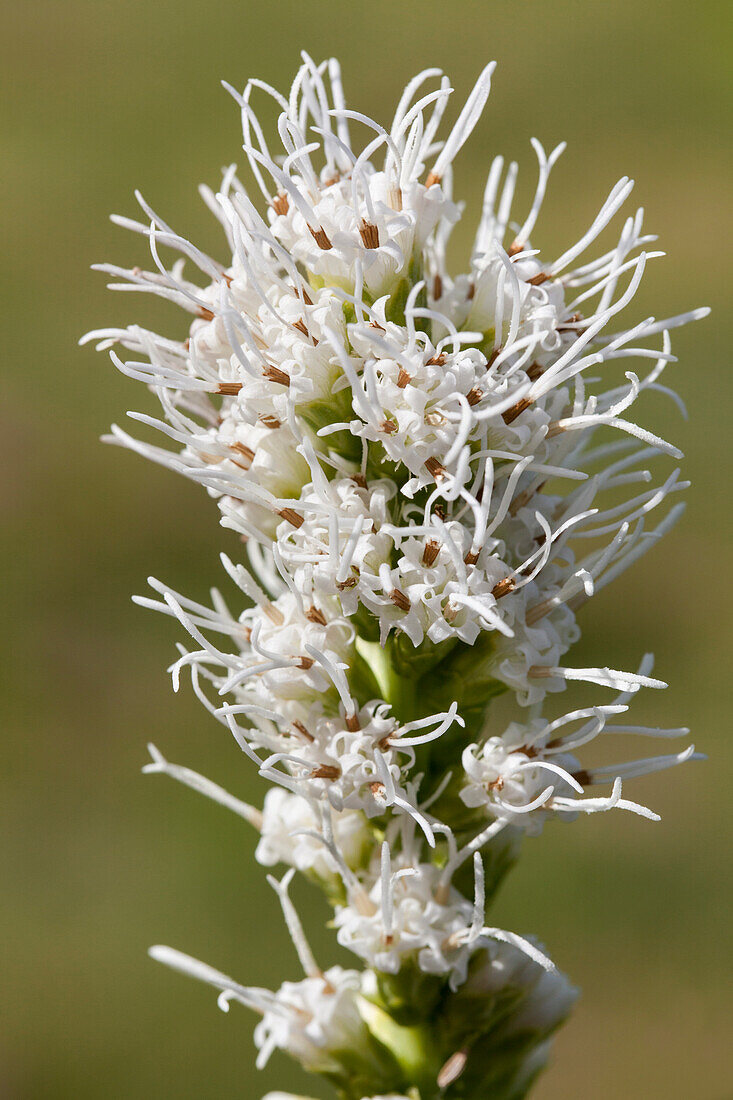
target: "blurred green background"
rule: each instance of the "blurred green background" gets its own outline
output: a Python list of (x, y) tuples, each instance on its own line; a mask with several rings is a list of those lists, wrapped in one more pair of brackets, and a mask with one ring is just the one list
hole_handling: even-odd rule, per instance
[[(645, 421), (683, 446), (693, 487), (684, 524), (661, 547), (587, 608), (578, 660), (630, 668), (648, 647), (671, 689), (638, 701), (634, 714), (655, 724), (688, 724), (711, 761), (634, 783), (633, 796), (662, 810), (660, 826), (617, 814), (549, 830), (527, 850), (496, 908), (496, 924), (538, 933), (584, 994), (535, 1098), (726, 1100), (731, 1097), (729, 967), (731, 741), (726, 725), (731, 608), (724, 585), (731, 565), (724, 457), (732, 332), (729, 315), (730, 52), (724, 3), (625, 0), (319, 3), (168, 0), (39, 0), (3, 6), (0, 74), (5, 195), (0, 214), (4, 245), (2, 459), (5, 732), (0, 950), (0, 1096), (10, 1098), (258, 1098), (275, 1086), (316, 1092), (284, 1057), (259, 1074), (253, 1069), (252, 1023), (243, 1009), (222, 1017), (210, 991), (153, 965), (144, 953), (151, 942), (170, 942), (254, 985), (276, 983), (299, 970), (272, 893), (252, 859), (254, 839), (240, 821), (166, 780), (140, 777), (147, 740), (248, 798), (262, 799), (263, 785), (186, 689), (174, 698), (165, 671), (178, 635), (174, 625), (129, 603), (151, 572), (199, 599), (222, 577), (216, 554), (235, 538), (217, 528), (215, 509), (195, 487), (97, 440), (127, 408), (151, 408), (149, 395), (75, 340), (88, 328), (136, 319), (180, 334), (184, 317), (143, 298), (109, 294), (92, 261), (145, 262), (145, 243), (110, 225), (108, 212), (135, 213), (134, 186), (180, 231), (213, 250), (222, 243), (195, 190), (200, 180), (217, 185), (221, 167), (239, 156), (238, 111), (218, 83), (256, 75), (287, 87), (303, 46), (319, 59), (335, 51), (342, 59), (349, 102), (387, 121), (403, 84), (420, 67), (439, 64), (452, 75), (460, 101), (487, 59), (500, 61), (487, 114), (458, 163), (457, 189), (469, 202), (465, 244), (491, 156), (498, 151), (520, 158), (520, 207), (534, 188), (535, 164), (528, 138), (570, 143), (556, 171), (535, 243), (552, 251), (576, 239), (618, 176), (629, 173), (670, 258), (655, 262), (639, 297), (637, 316), (670, 314), (707, 302), (713, 319), (676, 334), (670, 377), (691, 407), (687, 424), (664, 398), (646, 399)], [(296, 895), (324, 963), (335, 958), (316, 897), (304, 888)]]

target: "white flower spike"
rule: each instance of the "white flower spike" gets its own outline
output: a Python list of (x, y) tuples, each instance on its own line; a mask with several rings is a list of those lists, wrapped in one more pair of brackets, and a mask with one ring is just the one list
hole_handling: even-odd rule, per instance
[[(654, 392), (677, 397), (658, 380), (673, 357), (670, 330), (707, 314), (702, 308), (663, 321), (629, 315), (646, 266), (657, 257), (639, 209), (620, 226), (617, 245), (594, 259), (588, 252), (630, 196), (633, 181), (620, 179), (586, 232), (559, 256), (544, 256), (534, 239), (552, 168), (566, 146), (548, 152), (533, 138), (540, 173), (530, 208), (512, 213), (517, 166), (492, 161), (470, 260), (462, 273), (448, 270), (446, 244), (463, 208), (453, 200), (453, 164), (485, 109), (495, 65), (487, 65), (452, 125), (439, 136), (453, 90), (440, 69), (427, 69), (409, 82), (388, 126), (347, 105), (338, 63), (305, 55), (287, 96), (256, 79), (231, 92), (241, 112), (248, 189), (233, 165), (203, 198), (225, 231), (225, 257), (216, 261), (176, 232), (138, 195), (143, 218), (113, 220), (148, 239), (150, 270), (101, 265), (116, 289), (157, 294), (189, 315), (173, 337), (134, 325), (87, 334), (125, 376), (145, 384), (160, 402), (160, 415), (128, 414), (163, 445), (113, 427), (110, 439), (201, 484), (219, 508), (221, 524), (241, 537), (245, 561), (222, 557), (237, 603), (212, 590), (210, 605), (193, 601), (156, 579), (139, 603), (177, 619), (189, 637), (170, 669), (176, 691), (185, 673), (202, 703), (270, 786), (261, 811), (186, 767), (171, 764), (154, 745), (145, 772), (166, 774), (229, 809), (258, 831), (257, 862), (286, 868), (283, 879), (269, 877), (306, 976), (273, 992), (246, 986), (170, 947), (152, 947), (151, 956), (218, 989), (221, 1009), (236, 1001), (258, 1013), (258, 1066), (280, 1049), (332, 1083), (343, 1100), (518, 1099), (526, 1095), (576, 994), (534, 940), (488, 924), (486, 909), (526, 835), (539, 836), (546, 823), (617, 808), (656, 820), (656, 813), (628, 799), (621, 785), (700, 755), (689, 749), (600, 767), (584, 765), (578, 754), (588, 742), (615, 735), (682, 736), (687, 730), (644, 728), (621, 719), (638, 690), (663, 687), (646, 655), (636, 672), (567, 665), (565, 656), (580, 636), (577, 611), (657, 542), (681, 515), (679, 470), (653, 475), (651, 467), (681, 453), (632, 415)], [(364, 964), (364, 969), (319, 968), (287, 889), (296, 871), (321, 888), (332, 906), (337, 940)], [(578, 680), (617, 694), (552, 718), (549, 698)], [(497, 727), (489, 703), (503, 693), (517, 704), (510, 724)], [(275, 132), (266, 135), (255, 110), (263, 95), (279, 113)], [(265, 1100), (306, 1100), (272, 1092)]]

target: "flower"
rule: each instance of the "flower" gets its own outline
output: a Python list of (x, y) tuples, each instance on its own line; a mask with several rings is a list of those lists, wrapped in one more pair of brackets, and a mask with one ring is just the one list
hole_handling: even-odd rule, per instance
[[(527, 723), (512, 722), (502, 735), (489, 737), (480, 745), (467, 745), (462, 754), (464, 777), (459, 799), (468, 807), (484, 809), (496, 819), (534, 834), (541, 832), (545, 820), (552, 815), (572, 821), (579, 813), (593, 813), (615, 808), (624, 809), (658, 821), (658, 816), (646, 808), (621, 797), (622, 780), (654, 772), (700, 757), (691, 746), (677, 753), (588, 769), (583, 768), (571, 750), (589, 743), (601, 734), (631, 733), (666, 738), (685, 735), (688, 729), (652, 729), (645, 727), (608, 724), (608, 719), (628, 711), (629, 692), (620, 694), (615, 704), (577, 710), (551, 722), (538, 717)], [(609, 797), (587, 797), (585, 787), (612, 782), (613, 790)], [(647, 655), (639, 674), (651, 671), (651, 655)]]
[(298, 982), (285, 982), (276, 993), (271, 1006), (255, 1029), (255, 1043), (259, 1051), (257, 1062), (259, 1068), (266, 1063), (275, 1048), (284, 1050), (313, 1072), (339, 1072), (338, 1052), (358, 1051), (368, 1044), (365, 1025), (358, 1011), (356, 994), (360, 987), (361, 977), (356, 971), (346, 971), (333, 966), (321, 976), (310, 977)]
[(439, 869), (430, 864), (415, 866), (410, 862), (392, 874), (388, 896), (384, 897), (384, 885), (378, 880), (367, 896), (369, 903), (353, 904), (337, 908), (335, 918), (338, 942), (362, 958), (371, 968), (393, 974), (398, 973), (408, 958), (413, 958), (421, 972), (429, 974), (461, 974), (467, 964), (466, 953), (456, 949), (452, 937), (470, 926), (473, 914), (472, 905), (456, 891), (449, 891), (446, 901), (437, 900), (435, 895), (440, 875)]
[[(338, 876), (338, 866), (326, 847), (318, 838), (320, 820), (312, 801), (277, 786), (268, 790), (264, 801), (260, 839), (254, 856), (261, 865), (271, 867), (282, 861), (300, 871), (330, 883)], [(354, 871), (360, 867), (371, 847), (371, 837), (364, 817), (359, 811), (345, 810), (333, 816), (334, 840), (347, 866)]]
[(296, 1096), (295, 1094), (278, 1091), (276, 1092), (269, 1092), (262, 1100), (311, 1100), (311, 1098), (300, 1096)]
[[(492, 161), (472, 251), (462, 271), (449, 270), (446, 247), (463, 208), (453, 198), (452, 165), (488, 100), (494, 64), (485, 67), (452, 127), (438, 135), (453, 89), (439, 70), (426, 70), (410, 81), (388, 127), (347, 106), (337, 61), (317, 64), (306, 55), (287, 98), (258, 79), (231, 93), (240, 108), (250, 191), (230, 166), (217, 193), (201, 190), (226, 235), (225, 259), (216, 261), (177, 233), (138, 195), (144, 220), (114, 219), (148, 239), (152, 269), (103, 266), (115, 288), (157, 294), (188, 313), (187, 329), (170, 338), (134, 325), (89, 333), (125, 375), (151, 388), (162, 415), (129, 414), (164, 438), (162, 447), (113, 427), (111, 439), (201, 484), (216, 502), (222, 525), (240, 536), (245, 563), (222, 554), (238, 605), (213, 589), (209, 607), (156, 580), (138, 602), (176, 618), (191, 638), (170, 668), (175, 690), (186, 671), (198, 698), (271, 787), (260, 811), (189, 769), (169, 763), (153, 745), (147, 771), (167, 774), (229, 808), (258, 830), (257, 861), (290, 866), (275, 888), (306, 977), (271, 991), (252, 989), (171, 948), (153, 948), (153, 957), (219, 988), (221, 1008), (237, 1000), (262, 1015), (254, 1033), (261, 1065), (279, 1048), (337, 1085), (348, 1100), (405, 1100), (439, 1094), (460, 1079), (461, 1095), (524, 1096), (576, 994), (534, 940), (486, 923), (487, 907), (524, 834), (537, 835), (551, 816), (567, 820), (616, 806), (655, 820), (656, 814), (621, 795), (625, 780), (689, 760), (694, 748), (614, 765), (586, 766), (578, 751), (600, 735), (676, 736), (687, 732), (617, 724), (638, 690), (663, 688), (646, 656), (636, 672), (564, 663), (579, 636), (578, 610), (657, 542), (681, 515), (679, 469), (653, 474), (654, 465), (681, 452), (640, 425), (632, 411), (652, 393), (676, 396), (659, 381), (672, 356), (670, 330), (706, 315), (701, 309), (664, 320), (627, 318), (652, 251), (640, 209), (622, 223), (615, 245), (593, 260), (587, 254), (630, 196), (632, 180), (620, 179), (581, 238), (559, 255), (543, 255), (533, 239), (550, 173), (565, 145), (548, 152), (534, 139), (539, 181), (527, 212), (512, 214), (517, 166)], [(297, 869), (320, 886), (333, 906), (337, 940), (366, 965), (362, 971), (317, 966), (287, 889)], [(616, 700), (545, 719), (549, 698), (578, 680), (612, 690)], [(262, 94), (277, 106), (279, 152), (257, 118), (255, 102)], [(507, 727), (497, 728), (488, 704), (503, 692), (517, 707)], [(611, 792), (590, 797), (588, 787), (607, 784)]]

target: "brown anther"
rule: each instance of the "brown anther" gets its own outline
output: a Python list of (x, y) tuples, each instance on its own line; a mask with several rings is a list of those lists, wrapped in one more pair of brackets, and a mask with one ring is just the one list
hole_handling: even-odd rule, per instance
[(437, 503), (433, 510), (435, 514), (441, 521), (445, 521), (447, 517), (447, 512), (445, 506), (441, 503)]
[(242, 383), (234, 382), (224, 382), (219, 384), (216, 391), (218, 394), (226, 396), (235, 396), (242, 390)]
[(510, 258), (515, 256), (522, 252), (525, 247), (523, 243), (515, 239), (510, 246), (507, 252)]
[(335, 174), (329, 177), (321, 183), (322, 190), (323, 189), (330, 187), (339, 182), (341, 177), (339, 173), (335, 173)]
[(495, 792), (500, 792), (504, 787), (504, 780), (501, 776), (489, 784), (488, 785), (488, 790)]
[(398, 388), (404, 389), (411, 380), (411, 376), (405, 371), (403, 367), (400, 367), (398, 374), (397, 383)]
[(335, 780), (339, 778), (341, 774), (341, 770), (339, 767), (332, 765), (320, 765), (320, 766), (312, 770), (310, 774), (310, 778), (321, 778), (331, 780)]
[(265, 601), (260, 605), (262, 610), (276, 626), (283, 626), (285, 619), (283, 612), (269, 601)]
[(387, 418), (380, 426), (382, 430), (389, 435), (394, 434), (398, 430), (398, 426), (397, 422), (390, 418)]
[(403, 197), (401, 188), (398, 186), (390, 189), (388, 196), (388, 201), (391, 208), (397, 212), (401, 212), (403, 208)]
[(387, 752), (390, 748), (392, 744), (392, 739), (391, 735), (386, 735), (379, 740), (376, 744), (376, 746), (379, 750), (383, 752)]
[(380, 331), (387, 331), (384, 327), (375, 320), (371, 320), (368, 326)]
[(513, 591), (516, 587), (516, 581), (511, 577), (506, 577), (497, 583), (492, 589), (492, 594), (497, 600)]
[(384, 790), (384, 783), (376, 781), (369, 784), (370, 791), (374, 796), (378, 796), (383, 794)]
[(460, 609), (459, 607), (449, 602), (444, 611), (444, 618), (449, 623), (454, 623)]
[(245, 641), (249, 642), (251, 641), (252, 631), (249, 627), (242, 627), (242, 634), (245, 639)]
[(479, 403), (484, 393), (477, 387), (473, 387), (466, 396), (468, 404), (472, 407)]
[(188, 338), (183, 342), (183, 347), (185, 351), (189, 351), (190, 349), (190, 338)]
[(562, 433), (566, 430), (559, 421), (552, 421), (548, 426), (545, 438), (547, 439), (552, 438)]
[(577, 330), (573, 327), (584, 319), (582, 313), (576, 312), (568, 318), (564, 326), (558, 326), (556, 331), (559, 333), (573, 332), (574, 334)]
[[(439, 905), (444, 906), (448, 904), (450, 897), (450, 883), (448, 882), (440, 881), (435, 889), (434, 896), (436, 901)], [(448, 944), (446, 945), (449, 947), (452, 945)]]
[(464, 1070), (467, 1062), (468, 1052), (465, 1048), (456, 1052), (449, 1057), (439, 1072), (436, 1081), (439, 1089), (446, 1089), (460, 1077)]
[(422, 564), (430, 568), (434, 563), (438, 555), (440, 549), (440, 545), (435, 539), (429, 539), (425, 545), (422, 557)]
[(244, 444), (238, 442), (230, 445), (230, 449), (242, 456), (250, 465), (254, 459), (255, 455), (253, 450)]
[(354, 587), (357, 585), (358, 581), (357, 577), (353, 576), (346, 579), (345, 581), (337, 583), (336, 586), (339, 591), (343, 591)]
[(301, 285), (300, 288), (300, 295), (301, 299), (305, 304), (310, 306), (313, 305), (313, 302), (305, 287)]
[(426, 460), (424, 464), (431, 476), (437, 480), (445, 476), (446, 471), (444, 466), (440, 463), (438, 459), (434, 457), (431, 457)]
[(446, 422), (443, 415), (435, 410), (426, 414), (424, 418), (426, 424), (433, 426), (438, 426)]
[(432, 296), (434, 301), (436, 301), (443, 297), (443, 284), (441, 275), (437, 272), (434, 276), (433, 281)]
[(581, 769), (581, 770), (571, 773), (573, 778), (582, 786), (586, 786), (592, 783), (592, 776), (587, 770)]
[(311, 340), (314, 346), (317, 346), (319, 342), (317, 338), (309, 331), (305, 322), (302, 318), (297, 321), (292, 326), (305, 336)]
[(297, 667), (304, 671), (306, 671), (313, 667), (314, 661), (312, 658), (306, 657), (300, 657), (297, 662)]
[(507, 426), (514, 422), (532, 403), (531, 399), (525, 397), (505, 411), (502, 415), (502, 419)]
[(277, 215), (281, 216), (287, 214), (289, 207), (289, 200), (288, 196), (285, 192), (281, 192), (272, 199), (272, 207)]
[(394, 588), (390, 593), (390, 599), (397, 607), (406, 612), (410, 611), (411, 604), (407, 596), (401, 590)]
[(298, 733), (306, 740), (310, 742), (314, 742), (314, 737), (308, 730), (303, 723), (296, 719), (292, 724)]
[(441, 366), (445, 364), (446, 360), (446, 355), (442, 352), (434, 356), (433, 356), (426, 361), (426, 365), (434, 365)]
[(264, 377), (268, 379), (268, 380), (287, 387), (290, 385), (290, 377), (286, 372), (275, 366), (268, 365), (263, 372)]
[(470, 301), (474, 299), (475, 293), (475, 285), (473, 281), (474, 280), (470, 280), (467, 292), (467, 299)]
[(198, 310), (198, 316), (207, 321), (213, 320), (215, 315), (211, 310), (206, 307), (201, 306)]
[(272, 430), (277, 429), (281, 427), (281, 421), (274, 416), (268, 415), (260, 415), (258, 420), (266, 427)]
[(351, 476), (351, 480), (354, 481), (357, 486), (363, 489), (367, 488), (367, 481), (365, 476), (361, 473), (358, 473)]
[(306, 618), (311, 622), (326, 626), (326, 619), (321, 610), (312, 605), (306, 612)]
[(377, 226), (362, 219), (359, 231), (362, 241), (366, 249), (375, 249), (379, 247), (379, 232)]
[(429, 188), (434, 185), (440, 183), (441, 177), (431, 170), (426, 178), (425, 185), (426, 188)]
[(497, 345), (499, 346), (495, 347), (487, 361), (487, 370), (492, 366), (502, 350), (502, 345)]
[(232, 277), (225, 272), (222, 272), (222, 278), (226, 283), (228, 287), (231, 287), (233, 281)]
[(527, 675), (532, 678), (549, 678), (553, 676), (551, 666), (537, 665), (533, 665), (528, 670)]
[(287, 507), (277, 512), (277, 515), (288, 522), (297, 529), (301, 527), (304, 522), (304, 517), (292, 508)]
[(527, 368), (526, 373), (529, 379), (534, 382), (542, 375), (544, 368), (536, 362), (534, 362)]
[(309, 225), (308, 227), (319, 248), (323, 250), (328, 250), (332, 249), (332, 244), (325, 230), (321, 227), (315, 229)]
[(357, 713), (352, 714), (354, 715), (346, 716), (345, 721), (345, 725), (348, 732), (357, 732), (361, 729), (361, 725)]
[(390, 933), (385, 933), (382, 938), (384, 946), (389, 947), (393, 944), (394, 940), (394, 935)]
[(551, 278), (546, 272), (541, 272), (536, 275), (526, 280), (527, 284), (533, 286), (538, 287)]
[(547, 599), (527, 609), (525, 613), (525, 621), (527, 625), (532, 626), (552, 610), (553, 607), (558, 605), (553, 603), (552, 599)]
[(464, 558), (464, 563), (469, 566), (475, 565), (479, 558), (479, 552), (475, 551), (469, 551)]

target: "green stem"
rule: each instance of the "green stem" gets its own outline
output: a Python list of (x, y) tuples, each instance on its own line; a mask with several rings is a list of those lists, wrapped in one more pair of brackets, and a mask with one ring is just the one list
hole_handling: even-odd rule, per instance
[(357, 651), (368, 665), (377, 683), (383, 699), (391, 705), (393, 712), (399, 721), (407, 721), (415, 715), (416, 702), (416, 678), (398, 672), (391, 658), (391, 653), (388, 647), (383, 648), (379, 642), (370, 642), (358, 637), (355, 642)]

